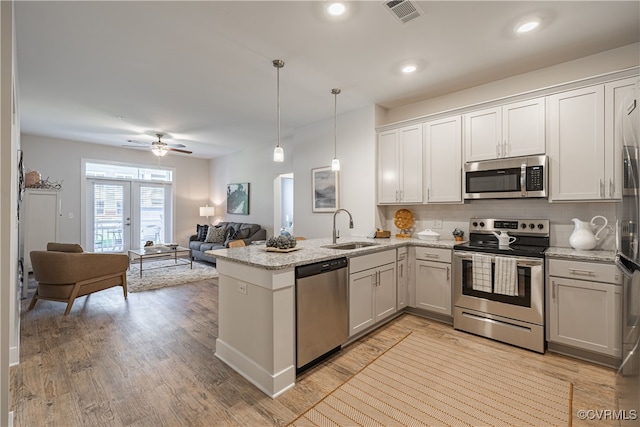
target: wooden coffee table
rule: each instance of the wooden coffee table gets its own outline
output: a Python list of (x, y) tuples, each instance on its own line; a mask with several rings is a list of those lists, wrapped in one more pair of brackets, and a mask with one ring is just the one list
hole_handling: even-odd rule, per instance
[[(143, 260), (164, 258), (169, 257), (174, 259), (175, 263), (158, 267), (154, 267), (151, 269), (172, 267), (176, 265), (190, 265), (191, 270), (193, 268), (193, 264), (191, 254), (191, 249), (178, 246), (174, 248), (163, 246), (155, 246), (139, 249), (132, 249), (128, 250), (128, 255), (130, 264), (129, 266), (130, 272), (134, 261), (139, 261), (139, 265), (140, 277), (142, 277), (143, 269)], [(185, 254), (188, 258), (184, 258)]]

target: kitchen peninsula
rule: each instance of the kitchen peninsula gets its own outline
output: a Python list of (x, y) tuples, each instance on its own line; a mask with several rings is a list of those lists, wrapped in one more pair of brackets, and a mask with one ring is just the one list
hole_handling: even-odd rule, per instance
[(353, 258), (390, 251), (394, 252), (393, 258), (395, 266), (395, 249), (417, 246), (452, 249), (455, 243), (451, 240), (430, 242), (414, 239), (374, 239), (358, 238), (340, 239), (340, 243), (367, 241), (376, 245), (354, 249), (344, 250), (328, 248), (331, 244), (331, 238), (303, 240), (297, 243), (298, 250), (287, 253), (267, 252), (264, 245), (252, 245), (247, 247), (209, 251), (216, 258), (219, 275), (219, 328), (215, 355), (254, 384), (268, 396), (275, 398), (293, 386), (296, 378), (295, 307), (295, 267), (345, 257), (349, 258), (350, 264)]

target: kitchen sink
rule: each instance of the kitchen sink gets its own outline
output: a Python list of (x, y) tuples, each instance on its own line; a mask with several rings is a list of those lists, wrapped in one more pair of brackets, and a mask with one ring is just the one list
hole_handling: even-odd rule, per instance
[(343, 250), (350, 250), (362, 248), (379, 245), (379, 243), (365, 242), (344, 242), (346, 243), (341, 243), (324, 246), (325, 248)]

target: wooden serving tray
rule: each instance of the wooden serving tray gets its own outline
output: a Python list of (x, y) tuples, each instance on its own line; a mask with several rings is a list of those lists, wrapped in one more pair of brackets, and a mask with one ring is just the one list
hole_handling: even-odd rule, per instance
[(281, 249), (273, 247), (266, 247), (266, 251), (268, 252), (287, 253), (295, 251), (301, 249), (301, 248), (296, 246), (296, 247), (285, 249)]

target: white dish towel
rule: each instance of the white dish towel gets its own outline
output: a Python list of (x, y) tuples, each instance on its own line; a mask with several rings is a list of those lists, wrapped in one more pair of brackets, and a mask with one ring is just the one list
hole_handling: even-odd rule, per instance
[(495, 274), (494, 293), (512, 296), (517, 296), (517, 267), (515, 258), (505, 257), (495, 257)]
[(473, 277), (472, 288), (475, 290), (491, 293), (492, 291), (492, 257), (488, 255), (474, 254), (472, 256), (472, 267)]

